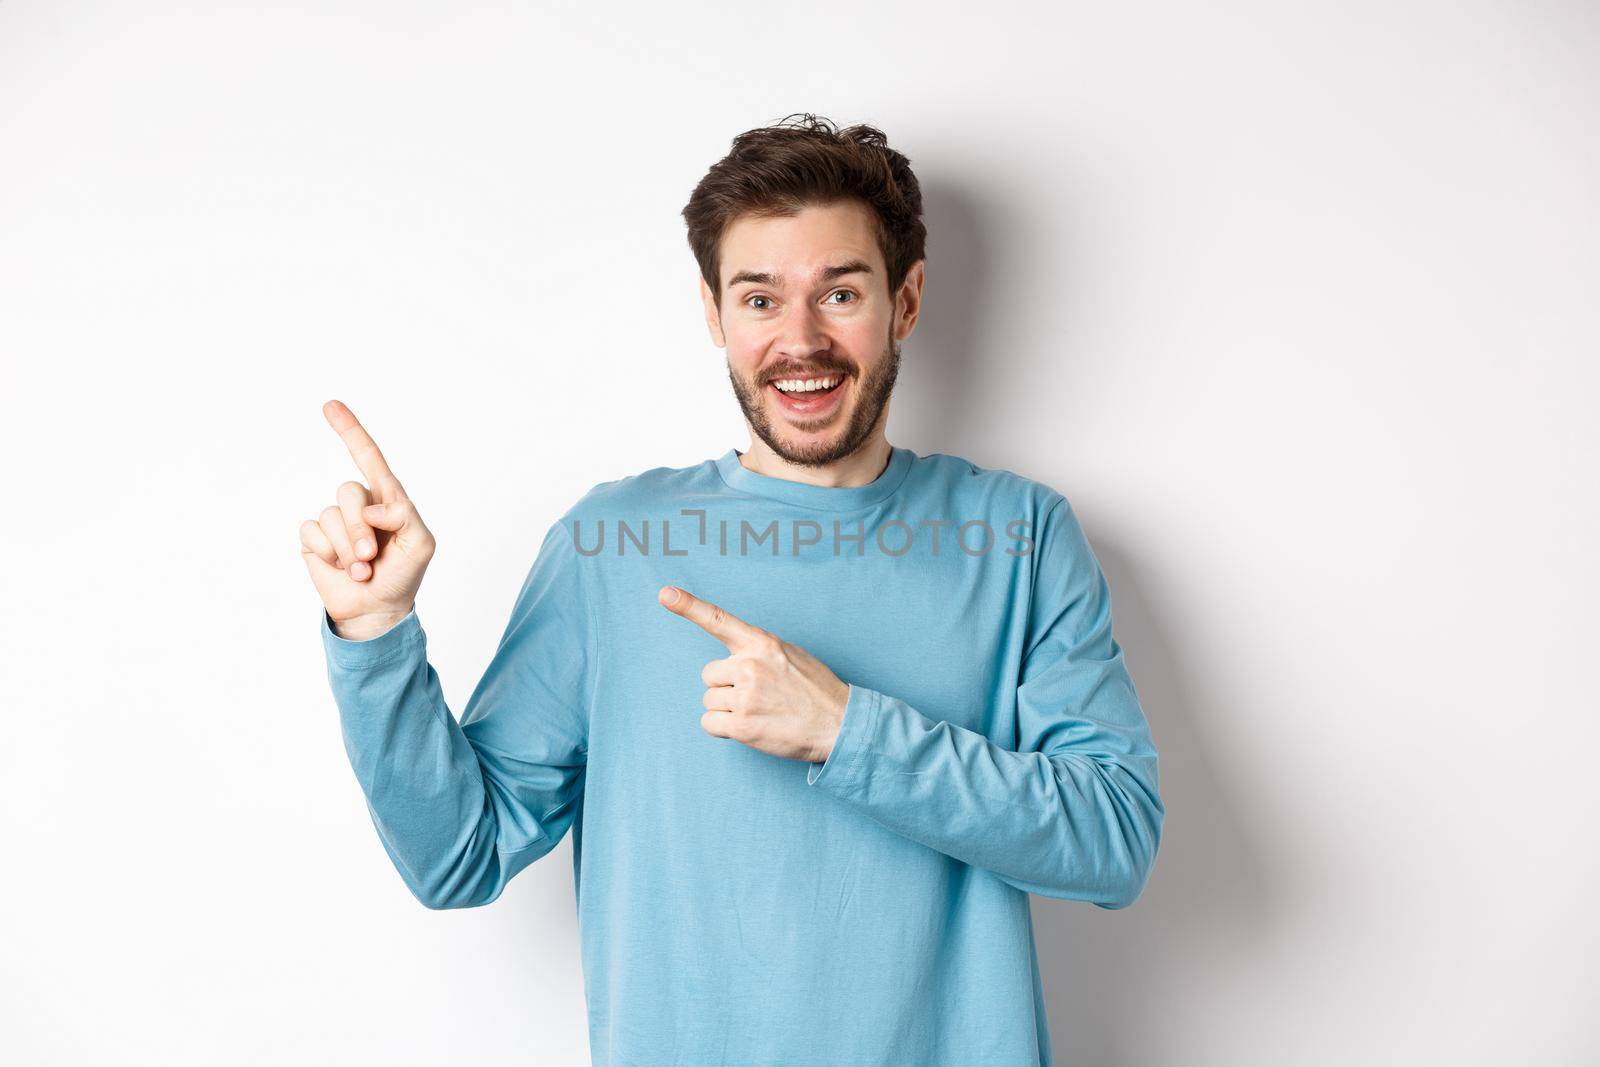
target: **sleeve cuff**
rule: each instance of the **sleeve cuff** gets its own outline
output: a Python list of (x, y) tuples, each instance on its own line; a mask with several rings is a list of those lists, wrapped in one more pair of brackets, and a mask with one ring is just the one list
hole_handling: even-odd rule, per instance
[(359, 669), (374, 666), (396, 656), (422, 638), (423, 633), (415, 607), (403, 618), (387, 631), (371, 639), (358, 641), (342, 638), (334, 632), (332, 620), (325, 607), (322, 611), (321, 631), (324, 648), (329, 662), (346, 669)]
[(807, 773), (807, 783), (841, 795), (847, 793), (860, 782), (862, 753), (868, 748), (876, 726), (882, 698), (878, 691), (851, 684), (844, 716), (829, 756), (822, 764), (812, 763)]

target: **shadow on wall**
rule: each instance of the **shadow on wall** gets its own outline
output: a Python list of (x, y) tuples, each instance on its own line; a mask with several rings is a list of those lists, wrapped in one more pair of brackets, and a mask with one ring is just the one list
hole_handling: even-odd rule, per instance
[(1084, 902), (1030, 897), (1056, 1063), (1133, 1067), (1152, 1042), (1135, 1029), (1168, 1016), (1178, 983), (1195, 975), (1226, 975), (1239, 965), (1237, 956), (1260, 942), (1275, 922), (1277, 894), (1238, 814), (1239, 806), (1219, 776), (1205, 736), (1203, 724), (1226, 720), (1228, 711), (1187, 681), (1180, 640), (1170, 641), (1158, 615), (1159, 605), (1146, 600), (1130, 563), (1118, 548), (1101, 536), (1092, 541), (1112, 592), (1114, 633), (1147, 717), (1158, 752), (1161, 793), (1166, 810), (1161, 844), (1145, 893), (1129, 908), (1111, 912)]
[[(1205, 724), (1227, 720), (1228, 706), (1187, 681), (1180, 634), (1170, 641), (1158, 605), (1145, 599), (1135, 567), (1090, 515), (1083, 519), (1112, 592), (1114, 631), (1156, 741), (1166, 815), (1156, 863), (1143, 895), (1131, 907), (1113, 912), (1082, 902), (1030, 897), (1056, 1063), (1135, 1067), (1153, 1040), (1134, 1029), (1172, 1015), (1171, 997), (1195, 975), (1224, 977), (1270, 931), (1278, 911), (1277, 893), (1223, 780), (1203, 733)], [(923, 317), (908, 342), (892, 411), (891, 440), (923, 452), (963, 454), (980, 439), (993, 446), (1017, 385), (1004, 371), (1019, 362), (995, 347), (1011, 336), (1003, 319), (1019, 305), (1007, 303), (1002, 287), (1018, 280), (1008, 265), (1022, 250), (1039, 259), (1038, 242), (1060, 238), (1037, 233), (1026, 212), (976, 175), (921, 173), (929, 231)], [(1060, 325), (1061, 387), (1070, 396), (1072, 329), (1090, 310), (1074, 308), (1078, 266), (1069, 258), (1046, 313)]]
[(986, 358), (983, 324), (987, 315), (993, 316), (993, 290), (998, 281), (989, 250), (1002, 246), (1007, 234), (995, 232), (994, 219), (1004, 223), (1008, 213), (1003, 203), (991, 202), (981, 189), (967, 189), (951, 177), (918, 175), (925, 192), (924, 217), (928, 230), (922, 311), (911, 337), (904, 341), (902, 365), (891, 405), (889, 438), (920, 453), (947, 452), (959, 455), (971, 435), (968, 428), (988, 410), (988, 382), (977, 366)]

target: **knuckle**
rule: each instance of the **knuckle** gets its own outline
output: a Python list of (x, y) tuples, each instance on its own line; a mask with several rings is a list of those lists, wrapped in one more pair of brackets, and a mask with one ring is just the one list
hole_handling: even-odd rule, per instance
[(340, 497), (365, 497), (368, 491), (365, 485), (358, 481), (352, 479), (344, 482), (339, 485), (337, 492)]

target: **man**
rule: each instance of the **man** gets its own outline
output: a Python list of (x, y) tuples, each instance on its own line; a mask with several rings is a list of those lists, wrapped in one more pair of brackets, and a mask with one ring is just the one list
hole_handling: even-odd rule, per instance
[(707, 318), (752, 435), (749, 446), (687, 468), (659, 468), (595, 486), (547, 531), (494, 657), (457, 723), (441, 697), (414, 599), (435, 542), (371, 439), (341, 403), (324, 407), (369, 482), (342, 484), (336, 505), (302, 527), (305, 558), (324, 604), (322, 635), (348, 753), (386, 850), (411, 891), (431, 909), (484, 906), (571, 829), (592, 1055), (596, 1064), (1050, 1064), (1051, 1056), (1027, 893), (1124, 908), (1143, 892), (1163, 822), (1155, 747), (1112, 629), (1109, 588), (1072, 509), (1060, 492), (1011, 472), (889, 445), (884, 426), (904, 340), (918, 319), (924, 274), (920, 191), (906, 159), (869, 126), (839, 131), (807, 114), (804, 122), (749, 131), (700, 183), (685, 210)]

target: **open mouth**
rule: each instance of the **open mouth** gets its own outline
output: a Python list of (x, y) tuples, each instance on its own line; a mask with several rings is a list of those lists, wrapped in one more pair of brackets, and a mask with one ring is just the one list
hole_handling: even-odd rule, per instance
[(825, 413), (835, 407), (844, 391), (844, 384), (848, 376), (837, 371), (828, 374), (791, 378), (780, 378), (768, 383), (766, 388), (776, 394), (779, 405), (787, 412), (802, 415), (816, 415)]

